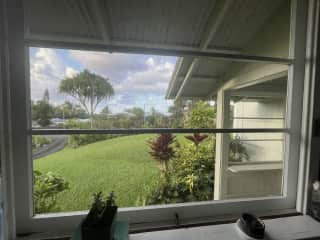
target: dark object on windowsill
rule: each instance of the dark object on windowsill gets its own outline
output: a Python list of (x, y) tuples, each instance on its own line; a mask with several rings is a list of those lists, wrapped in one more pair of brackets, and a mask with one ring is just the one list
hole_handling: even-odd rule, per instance
[(252, 214), (248, 213), (243, 213), (240, 218), (237, 222), (237, 225), (240, 230), (248, 236), (255, 239), (263, 239), (264, 237), (265, 229), (265, 225), (262, 220)]
[(84, 220), (81, 225), (81, 230), (82, 240), (112, 240), (112, 225), (114, 221), (117, 211), (117, 207), (114, 200), (114, 194), (112, 191), (105, 202), (102, 198), (102, 193), (100, 192), (94, 195), (94, 200), (88, 214)]

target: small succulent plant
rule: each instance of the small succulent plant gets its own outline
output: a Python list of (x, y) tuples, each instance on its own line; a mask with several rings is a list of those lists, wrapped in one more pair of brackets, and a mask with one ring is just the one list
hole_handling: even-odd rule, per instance
[(101, 227), (111, 225), (113, 221), (117, 211), (117, 207), (115, 201), (115, 195), (113, 191), (108, 195), (104, 200), (102, 192), (95, 193), (93, 196), (93, 202), (90, 209), (88, 214), (84, 222), (84, 226), (89, 227)]

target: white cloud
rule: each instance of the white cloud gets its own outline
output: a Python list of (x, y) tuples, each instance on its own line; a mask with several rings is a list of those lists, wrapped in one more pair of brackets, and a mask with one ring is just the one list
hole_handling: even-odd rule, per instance
[(150, 67), (151, 67), (155, 66), (155, 62), (153, 58), (151, 57), (147, 59), (146, 64)]
[(109, 79), (115, 88), (116, 94), (120, 94), (128, 92), (145, 93), (165, 93), (167, 87), (171, 77), (175, 65), (169, 61), (167, 57), (153, 56), (130, 54), (94, 52), (77, 51), (71, 50), (70, 54), (75, 60), (80, 62), (84, 68), (86, 68)]
[(77, 73), (79, 73), (79, 71), (71, 67), (66, 67), (65, 71), (65, 75), (67, 78), (71, 78), (75, 76), (76, 76)]
[(144, 71), (139, 71), (128, 74), (127, 78), (115, 87), (115, 90), (121, 92), (131, 92), (133, 91), (139, 93), (154, 93), (158, 94), (160, 93), (164, 94), (168, 86), (173, 71), (174, 65), (171, 63), (158, 61), (157, 63), (154, 59), (150, 58), (146, 62), (147, 67)]
[[(72, 77), (80, 71), (85, 68), (109, 79), (115, 90), (115, 96), (106, 102), (114, 112), (120, 112), (127, 108), (134, 106), (155, 106), (165, 110), (167, 106), (164, 95), (169, 83), (174, 67), (174, 63), (175, 59), (170, 57), (152, 56), (148, 55), (128, 54), (83, 51), (67, 50), (59, 50), (39, 48), (31, 56), (30, 63), (31, 85), (31, 95), (33, 100), (37, 100), (42, 98), (44, 90), (49, 88), (51, 104), (59, 104), (67, 100), (72, 100), (71, 97), (61, 95), (58, 90), (60, 80), (66, 77)], [(81, 66), (76, 69), (70, 64), (70, 59)], [(104, 107), (104, 103), (100, 105), (98, 111)]]
[(131, 72), (139, 71), (146, 67), (145, 64), (144, 59), (137, 57), (137, 55), (133, 54), (112, 53), (104, 52), (80, 51), (78, 50), (70, 50), (69, 52), (70, 56), (78, 62), (84, 67), (107, 78), (111, 79), (112, 83), (117, 82), (124, 78)]
[(56, 104), (61, 103), (65, 101), (66, 97), (61, 95), (58, 90), (60, 80), (67, 76), (71, 76), (76, 73), (76, 70), (70, 67), (64, 65), (63, 60), (57, 53), (55, 49), (41, 48), (37, 48), (34, 54), (31, 54), (30, 61), (30, 71), (31, 93), (31, 99), (36, 101), (42, 98), (45, 89), (49, 89), (50, 99), (51, 103)]
[(39, 48), (31, 58), (30, 61), (30, 67), (31, 89), (31, 95), (32, 99), (37, 100), (42, 98), (43, 93), (46, 88), (49, 90), (52, 99), (57, 95), (58, 80), (62, 78), (64, 73), (64, 67), (58, 57), (55, 51), (51, 49)]

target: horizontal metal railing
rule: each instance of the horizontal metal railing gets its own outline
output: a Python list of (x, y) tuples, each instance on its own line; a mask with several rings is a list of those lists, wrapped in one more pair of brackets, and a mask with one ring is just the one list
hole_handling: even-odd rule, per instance
[(52, 129), (36, 128), (31, 129), (27, 132), (32, 135), (56, 135), (79, 134), (134, 134), (163, 133), (289, 133), (289, 128), (238, 128), (234, 129), (230, 128), (226, 129), (212, 128), (214, 129), (202, 128), (197, 128), (193, 129), (187, 128), (147, 128), (125, 129)]

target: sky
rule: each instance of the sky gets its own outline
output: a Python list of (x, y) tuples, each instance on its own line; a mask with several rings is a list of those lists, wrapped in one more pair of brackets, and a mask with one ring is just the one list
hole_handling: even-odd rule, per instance
[(81, 71), (85, 69), (100, 75), (107, 79), (113, 86), (115, 94), (112, 98), (100, 104), (97, 109), (97, 114), (103, 107), (108, 106), (112, 113), (117, 113), (122, 112), (131, 107), (140, 107), (144, 109), (148, 112), (153, 107), (160, 112), (167, 113), (168, 106), (173, 104), (171, 100), (165, 100), (165, 95), (177, 58), (172, 57), (149, 55), (100, 52), (60, 49), (38, 48), (30, 48), (30, 67), (31, 99), (35, 101), (42, 99), (43, 94), (46, 88), (49, 90), (51, 104), (58, 105), (66, 101), (76, 102), (72, 97), (58, 93), (59, 81), (65, 78), (74, 76)]

